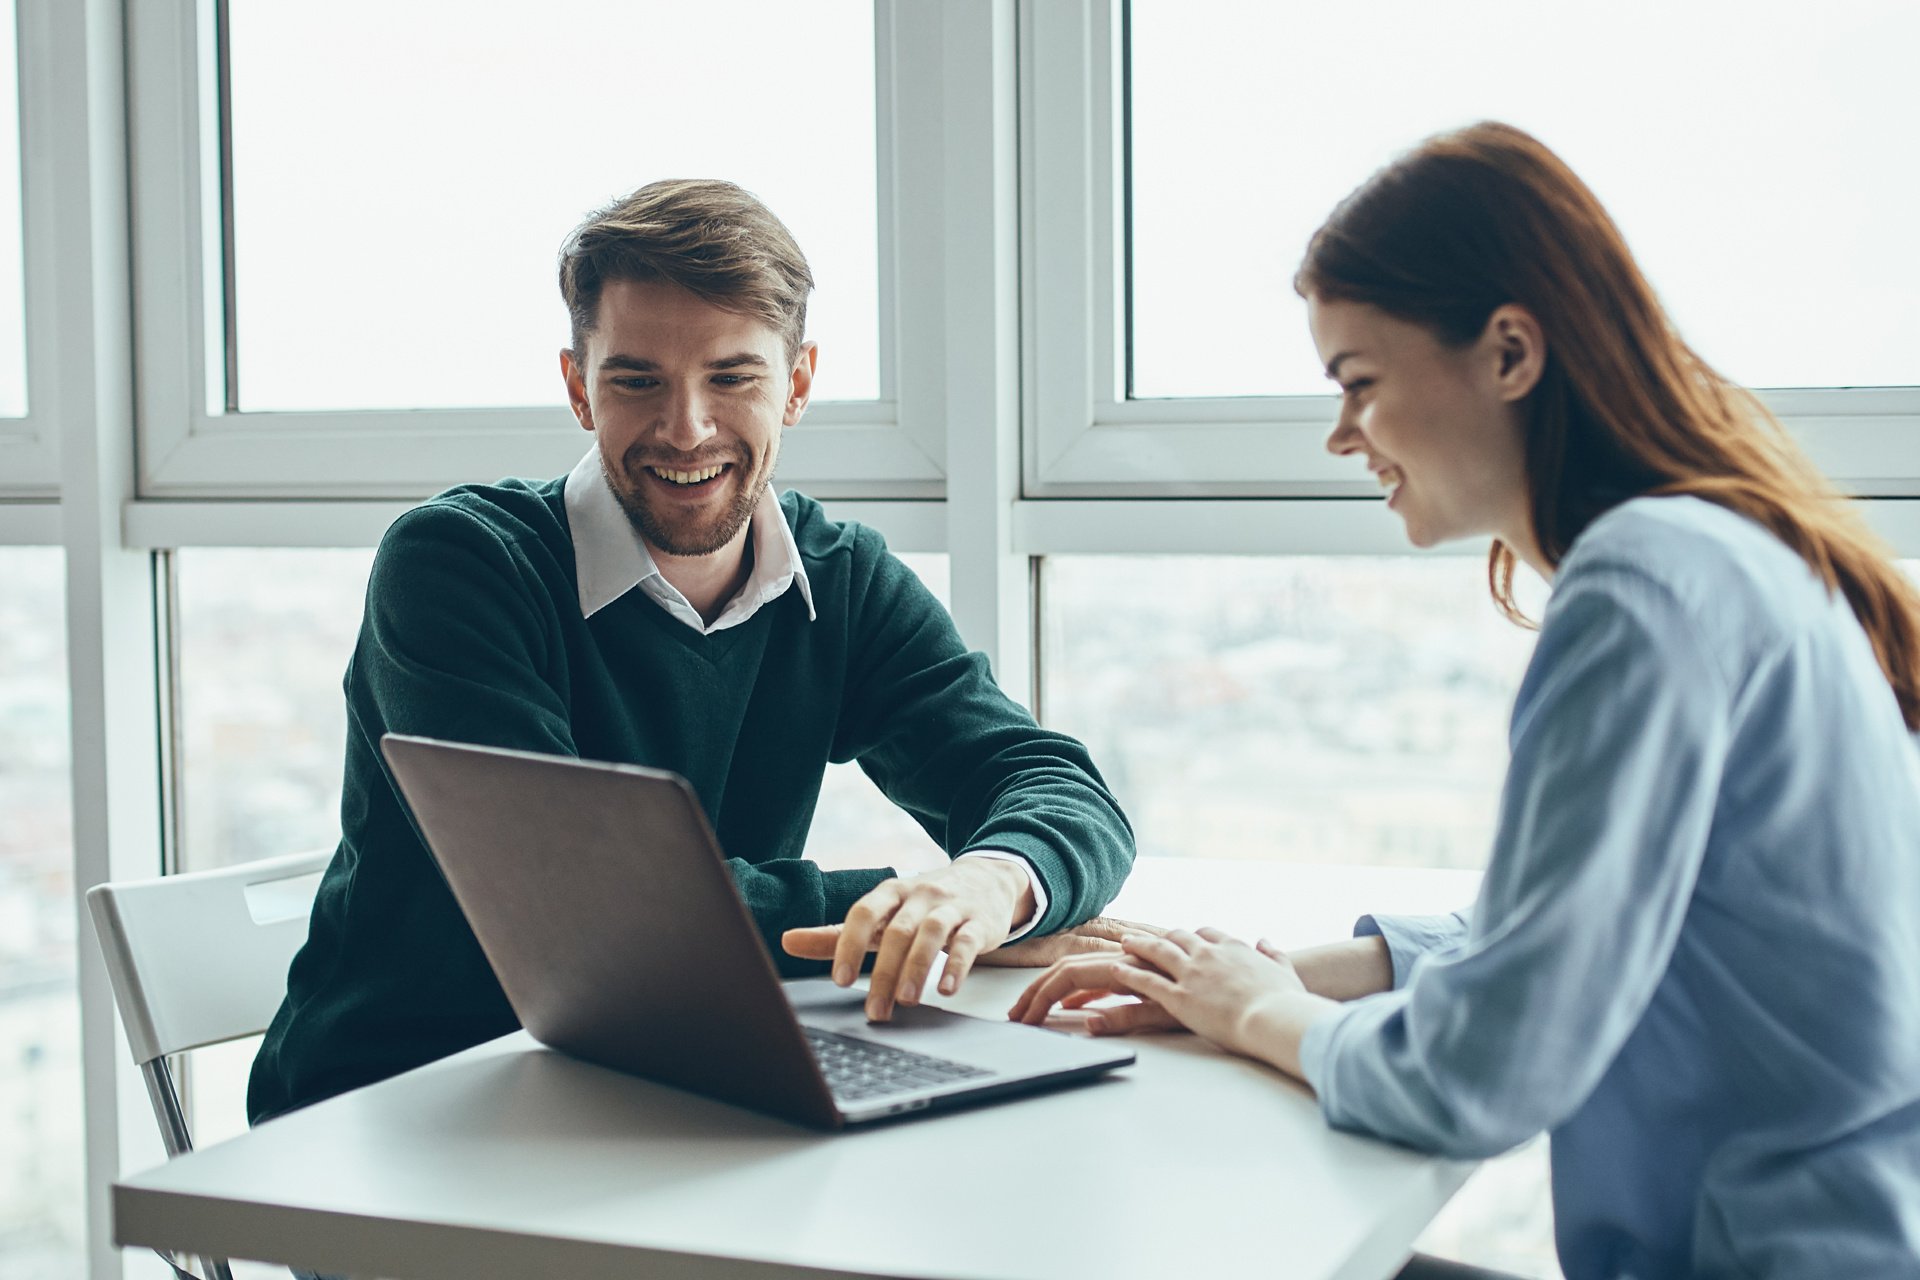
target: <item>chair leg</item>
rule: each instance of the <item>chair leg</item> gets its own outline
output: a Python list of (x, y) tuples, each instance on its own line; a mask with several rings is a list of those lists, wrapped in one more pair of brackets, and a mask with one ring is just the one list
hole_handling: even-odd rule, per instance
[(182, 1266), (179, 1257), (160, 1250), (154, 1251), (166, 1262), (174, 1274), (175, 1280), (233, 1280), (228, 1264), (221, 1259), (193, 1259), (202, 1269), (197, 1273)]
[[(165, 1057), (161, 1056), (139, 1065), (155, 1114), (169, 1159), (193, 1151), (193, 1146), (181, 1102)], [(167, 1251), (155, 1250), (174, 1271), (176, 1280), (233, 1280), (227, 1261), (215, 1258), (197, 1259), (203, 1271), (198, 1276), (182, 1267), (177, 1257)]]

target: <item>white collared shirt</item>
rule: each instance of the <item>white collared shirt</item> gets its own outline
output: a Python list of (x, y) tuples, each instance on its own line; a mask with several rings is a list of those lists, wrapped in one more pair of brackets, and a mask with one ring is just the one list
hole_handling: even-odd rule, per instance
[(791, 532), (770, 486), (764, 489), (749, 521), (753, 556), (749, 579), (709, 625), (659, 569), (649, 548), (616, 497), (606, 477), (597, 448), (590, 448), (564, 482), (564, 500), (574, 547), (579, 596), (583, 617), (589, 618), (637, 586), (672, 617), (706, 635), (746, 623), (761, 608), (796, 586), (807, 604), (810, 622), (816, 617), (809, 580)]
[[(661, 571), (644, 540), (613, 492), (596, 446), (590, 448), (564, 481), (563, 498), (573, 543), (580, 604), (583, 616), (588, 619), (636, 587), (674, 618), (704, 635), (739, 626), (790, 589), (798, 589), (808, 608), (809, 622), (817, 619), (811, 585), (791, 531), (770, 485), (762, 492), (748, 524), (753, 553), (749, 578), (710, 625)], [(1007, 850), (968, 849), (960, 857), (981, 857), (1016, 863), (1026, 871), (1034, 899), (1034, 913), (1008, 936), (1009, 944), (1025, 935), (1046, 914), (1048, 894), (1031, 862)]]

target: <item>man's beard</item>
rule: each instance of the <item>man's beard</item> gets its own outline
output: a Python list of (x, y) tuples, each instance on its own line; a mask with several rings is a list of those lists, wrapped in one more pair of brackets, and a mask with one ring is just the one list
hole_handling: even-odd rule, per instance
[[(648, 505), (642, 488), (648, 481), (643, 463), (633, 462), (629, 474), (641, 477), (631, 490), (615, 474), (603, 452), (600, 460), (610, 488), (629, 520), (653, 548), (672, 556), (691, 557), (710, 555), (726, 547), (747, 526), (771, 475), (771, 455), (766, 466), (738, 486), (732, 503), (715, 515), (669, 523)], [(744, 462), (728, 458), (733, 467), (724, 476), (729, 478), (743, 470)]]

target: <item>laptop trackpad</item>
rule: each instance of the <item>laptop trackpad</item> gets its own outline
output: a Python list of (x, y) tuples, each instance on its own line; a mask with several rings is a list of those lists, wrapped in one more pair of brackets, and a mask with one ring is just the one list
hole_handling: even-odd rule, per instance
[(808, 978), (782, 983), (799, 1019), (804, 1025), (996, 1071), (1017, 1073), (1062, 1069), (1065, 1059), (1111, 1056), (1087, 1051), (1093, 1046), (1078, 1038), (1002, 1020), (978, 1018), (928, 1006), (897, 1006), (889, 1023), (870, 1023), (864, 1014), (865, 992), (836, 987), (828, 978)]

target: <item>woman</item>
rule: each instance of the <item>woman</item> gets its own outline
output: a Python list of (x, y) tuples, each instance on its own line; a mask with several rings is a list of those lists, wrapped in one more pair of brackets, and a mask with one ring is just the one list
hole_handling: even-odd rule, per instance
[(1316, 232), (1296, 280), (1320, 355), (1343, 397), (1328, 449), (1365, 458), (1416, 545), (1492, 534), (1491, 589), (1509, 615), (1516, 558), (1553, 581), (1554, 591), (1512, 716), (1511, 757), (1490, 864), (1471, 913), (1435, 919), (1364, 918), (1353, 941), (1290, 956), (1210, 930), (1128, 940), (1125, 955), (1062, 961), (1028, 988), (1011, 1015), (1030, 1022), (1112, 992), (1138, 998), (1094, 1015), (1096, 1034), (1183, 1026), (1309, 1083), (1331, 1124), (1458, 1157), (1488, 1156), (1550, 1130), (1557, 1245), (1567, 1277), (1812, 1277), (1920, 1275), (1920, 781), (1911, 733), (1920, 723), (1920, 601), (1888, 555), (1753, 398), (1716, 374), (1678, 338), (1601, 205), (1558, 157), (1518, 129), (1487, 123), (1433, 139), (1368, 180)]

